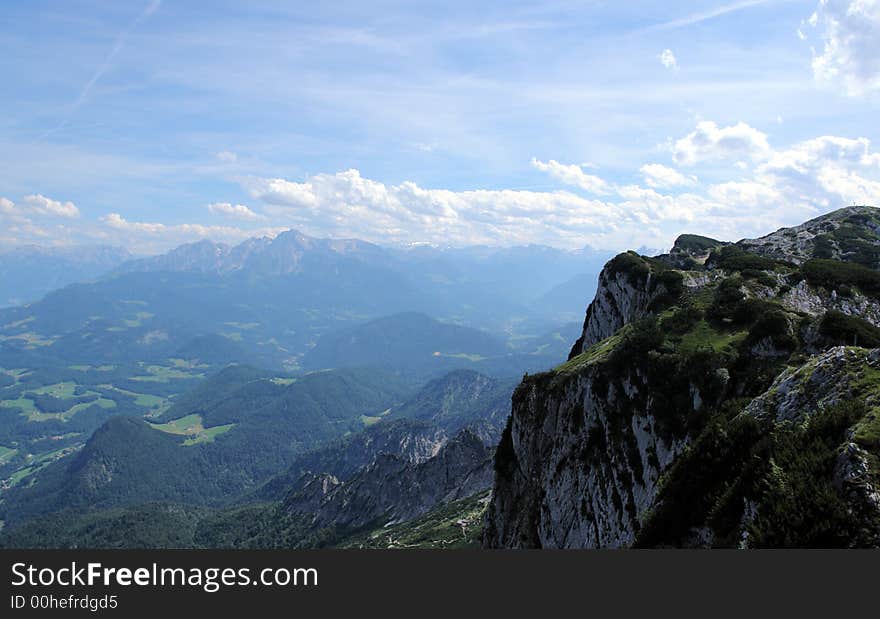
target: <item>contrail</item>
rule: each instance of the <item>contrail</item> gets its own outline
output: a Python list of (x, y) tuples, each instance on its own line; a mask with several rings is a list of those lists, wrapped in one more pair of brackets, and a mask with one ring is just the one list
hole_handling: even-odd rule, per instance
[(152, 0), (145, 9), (132, 21), (130, 25), (117, 36), (112, 48), (88, 82), (84, 85), (75, 101), (71, 104), (64, 118), (55, 128), (44, 133), (41, 137), (45, 137), (59, 130), (65, 126), (71, 116), (83, 103), (94, 86), (110, 67), (114, 59), (123, 48), (132, 31), (141, 23), (152, 15), (161, 5), (162, 0)]
[(768, 3), (772, 0), (742, 0), (715, 8), (704, 12), (692, 14), (681, 18), (653, 25), (645, 28), (646, 31), (674, 29), (703, 22), (726, 14)]

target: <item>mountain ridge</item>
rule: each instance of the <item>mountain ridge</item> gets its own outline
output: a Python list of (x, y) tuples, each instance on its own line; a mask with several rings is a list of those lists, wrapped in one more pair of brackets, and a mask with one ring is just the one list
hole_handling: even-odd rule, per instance
[[(632, 252), (618, 255), (605, 266), (579, 338), (567, 362), (550, 371), (526, 377), (514, 393), (512, 413), (495, 456), (495, 490), (485, 518), (484, 545), (491, 547), (535, 547), (568, 548), (652, 546), (876, 546), (880, 541), (880, 501), (875, 501), (878, 476), (877, 408), (880, 379), (870, 353), (842, 346), (880, 334), (880, 299), (876, 286), (880, 273), (868, 266), (880, 241), (877, 208), (849, 207), (761, 238), (731, 244), (696, 236), (683, 239), (672, 253), (651, 258)], [(817, 414), (795, 426), (775, 414), (758, 415), (757, 411), (781, 406), (797, 393), (820, 406)], [(862, 360), (837, 364), (838, 357)]]

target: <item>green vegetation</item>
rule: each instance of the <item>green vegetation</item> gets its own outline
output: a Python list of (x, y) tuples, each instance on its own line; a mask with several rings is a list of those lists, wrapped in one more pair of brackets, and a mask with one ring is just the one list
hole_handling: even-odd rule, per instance
[(17, 453), (17, 449), (10, 448), (0, 445), (0, 465), (4, 464), (9, 460)]
[(103, 384), (98, 386), (103, 389), (106, 389), (130, 396), (134, 398), (134, 403), (138, 406), (150, 409), (157, 409), (162, 410), (167, 409), (168, 404), (168, 400), (160, 396), (135, 392), (124, 389), (108, 384)]
[(723, 242), (708, 237), (692, 234), (682, 234), (676, 240), (674, 244), (674, 249), (690, 253), (705, 253), (719, 246), (724, 245)]
[(665, 263), (655, 259), (651, 259), (652, 271), (652, 277), (647, 291), (653, 294), (654, 298), (648, 309), (654, 312), (659, 312), (676, 304), (684, 292), (684, 278), (680, 271), (669, 268)]
[(92, 406), (97, 406), (104, 409), (114, 408), (117, 404), (112, 400), (101, 397), (99, 393), (85, 389), (73, 382), (63, 382), (46, 385), (26, 392), (18, 398), (0, 401), (0, 407), (7, 408), (17, 408), (31, 422), (45, 422), (49, 420), (67, 421), (78, 413)]
[(880, 272), (858, 264), (825, 259), (813, 259), (806, 262), (802, 267), (802, 271), (809, 284), (831, 290), (846, 291), (848, 287), (854, 287), (867, 295), (876, 297), (880, 295)]
[(290, 377), (274, 377), (269, 380), (274, 384), (281, 386), (288, 386), (293, 383), (298, 379)]
[(231, 430), (237, 424), (227, 424), (206, 428), (203, 424), (202, 417), (197, 414), (191, 414), (184, 417), (162, 424), (151, 424), (154, 429), (171, 434), (182, 435), (189, 437), (182, 443), (185, 446), (189, 446), (213, 442), (216, 437)]
[(202, 423), (202, 417), (197, 414), (193, 414), (162, 424), (151, 424), (154, 429), (171, 434), (186, 435), (196, 434), (204, 430)]
[(33, 350), (39, 347), (47, 347), (51, 346), (56, 342), (56, 338), (44, 337), (44, 336), (34, 332), (28, 332), (11, 335), (4, 335), (0, 334), (0, 342), (7, 341), (13, 341), (17, 340), (22, 341), (25, 345), (25, 349), (29, 350)]
[(860, 346), (868, 348), (880, 347), (880, 329), (860, 317), (846, 314), (835, 310), (829, 310), (820, 321), (819, 332), (829, 346), (838, 345)]
[(63, 412), (55, 413), (45, 413), (34, 410), (26, 414), (29, 421), (42, 422), (53, 419), (65, 421), (82, 411), (93, 406), (97, 406), (104, 409), (111, 409), (116, 407), (116, 402), (105, 398), (99, 398), (94, 400), (75, 404)]
[(866, 414), (863, 402), (849, 401), (821, 413), (811, 416), (801, 428), (777, 427), (771, 435), (759, 441), (753, 450), (759, 463), (754, 474), (754, 492), (758, 507), (755, 519), (748, 527), (750, 544), (754, 547), (797, 547), (820, 548), (871, 544), (870, 533), (863, 530), (863, 522), (833, 483), (833, 475), (840, 445), (844, 442), (847, 429)]
[(176, 366), (171, 367), (155, 365), (148, 365), (144, 368), (147, 373), (146, 375), (139, 375), (131, 377), (131, 380), (142, 382), (157, 382), (166, 383), (172, 380), (181, 379), (202, 378), (205, 374), (198, 373), (194, 373)]
[(876, 455), (880, 454), (880, 370), (866, 365), (858, 370), (858, 374), (852, 382), (851, 387), (854, 398), (866, 402), (867, 410), (866, 414), (854, 427), (853, 438), (855, 442), (875, 455), (874, 464), (875, 471), (880, 479), (880, 462), (876, 460)]
[(645, 280), (651, 271), (649, 263), (638, 254), (632, 251), (619, 254), (606, 264), (605, 271), (610, 278), (621, 273), (633, 279), (640, 280)]
[(693, 444), (663, 478), (658, 507), (646, 521), (637, 541), (640, 546), (679, 545), (685, 543), (693, 527), (707, 525), (713, 530), (716, 545), (735, 546), (740, 542), (739, 530), (747, 500), (753, 505), (752, 517), (746, 519), (747, 539), (750, 547), (835, 547), (867, 544), (858, 515), (853, 513), (841, 492), (832, 485), (833, 470), (848, 428), (865, 415), (864, 404), (853, 399), (809, 417), (803, 425), (778, 424), (770, 420), (761, 422), (748, 415), (737, 414), (738, 405), (733, 401), (713, 417)]
[(68, 511), (41, 517), (13, 530), (4, 530), (0, 535), (0, 548), (50, 548), (69, 549), (84, 548), (107, 549), (122, 549), (185, 548), (192, 547), (196, 524), (204, 509), (174, 505), (152, 504), (82, 513)]
[(28, 415), (36, 412), (36, 408), (33, 400), (29, 398), (20, 397), (13, 400), (6, 400), (0, 401), (0, 407), (5, 408), (15, 408), (20, 409), (23, 414)]
[(630, 331), (625, 327), (616, 334), (597, 343), (585, 351), (553, 369), (554, 373), (572, 373), (577, 372), (587, 366), (595, 364), (607, 360), (614, 349), (626, 335)]
[[(99, 426), (76, 457), (76, 467), (65, 460), (52, 463), (32, 477), (34, 485), (20, 484), (5, 493), (0, 518), (15, 526), (29, 517), (62, 509), (107, 508), (152, 501), (181, 502), (196, 505), (216, 504), (247, 492), (292, 465), (295, 457), (364, 427), (360, 415), (374, 417), (399, 403), (409, 391), (408, 384), (392, 374), (375, 370), (328, 371), (306, 375), (287, 386), (277, 385), (268, 380), (273, 374), (240, 366), (230, 366), (174, 401), (174, 405), (152, 424), (141, 419), (145, 409), (132, 405), (130, 397), (120, 393), (120, 402), (129, 402), (126, 416), (110, 417)], [(113, 468), (112, 479), (104, 479), (107, 468)], [(67, 422), (73, 425), (83, 412)]]
[(239, 330), (251, 330), (256, 328), (260, 326), (260, 324), (255, 322), (246, 323), (236, 322), (226, 322), (225, 324)]
[(438, 321), (420, 313), (404, 313), (377, 319), (362, 325), (324, 335), (304, 357), (302, 363), (303, 368), (314, 370), (349, 367), (376, 367), (424, 377), (436, 375), (438, 371), (477, 366), (481, 367), (493, 360), (503, 363), (509, 352), (503, 340), (481, 330)]
[(839, 228), (816, 239), (814, 257), (821, 259), (834, 258), (837, 254), (841, 258), (871, 268), (880, 268), (880, 237), (875, 231), (879, 222), (874, 218), (866, 216), (855, 215), (847, 219)]
[(40, 395), (48, 395), (56, 398), (65, 399), (73, 398), (76, 394), (77, 384), (73, 382), (63, 382), (45, 386), (32, 391), (32, 393)]
[(190, 438), (186, 439), (183, 443), (184, 446), (189, 446), (213, 442), (216, 437), (229, 431), (237, 425), (235, 424), (225, 424), (227, 425), (216, 426), (204, 429)]
[(709, 259), (711, 263), (722, 269), (732, 271), (765, 271), (775, 269), (779, 263), (771, 258), (760, 255), (747, 252), (737, 245), (729, 245), (718, 249), (713, 252)]
[(212, 513), (200, 521), (194, 536), (193, 545), (200, 548), (262, 549), (295, 548), (326, 544), (322, 534), (309, 543), (306, 539), (309, 528), (308, 517), (289, 515), (275, 503), (245, 505)]
[(463, 499), (445, 504), (420, 517), (408, 522), (378, 529), (365, 534), (355, 535), (336, 544), (340, 548), (413, 549), (451, 549), (480, 548), (483, 518), (489, 499), (489, 493), (485, 492)]
[(739, 331), (729, 332), (713, 328), (704, 318), (696, 324), (693, 329), (680, 338), (678, 349), (685, 354), (695, 353), (701, 350), (710, 350), (716, 353), (727, 352), (733, 352), (738, 345), (745, 339), (748, 333), (747, 331)]

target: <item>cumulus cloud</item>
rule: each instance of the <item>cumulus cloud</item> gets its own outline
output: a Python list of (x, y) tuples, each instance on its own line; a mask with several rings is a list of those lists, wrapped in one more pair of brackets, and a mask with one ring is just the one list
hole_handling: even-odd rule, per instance
[(23, 197), (18, 203), (4, 197), (0, 198), (0, 215), (5, 220), (21, 222), (30, 221), (32, 217), (71, 219), (79, 216), (79, 210), (73, 202), (63, 202), (49, 198), (41, 194), (32, 194)]
[(693, 132), (675, 142), (672, 149), (673, 160), (680, 165), (692, 166), (699, 163), (746, 157), (754, 159), (762, 159), (771, 151), (766, 134), (742, 122), (726, 127), (719, 127), (714, 121), (700, 121)]
[(62, 202), (48, 198), (40, 194), (26, 195), (22, 200), (22, 205), (26, 211), (39, 215), (71, 218), (79, 216), (79, 210), (71, 201)]
[(209, 204), (207, 207), (210, 212), (214, 214), (236, 219), (248, 221), (253, 221), (263, 219), (263, 217), (251, 210), (248, 206), (240, 204), (222, 203), (221, 202)]
[[(315, 175), (299, 181), (276, 178), (250, 178), (244, 183), (253, 198), (262, 202), (275, 223), (284, 222), (315, 234), (358, 237), (382, 243), (497, 244), (543, 243), (576, 248), (588, 243), (598, 247), (621, 248), (643, 245), (661, 246), (682, 231), (700, 231), (731, 239), (760, 234), (854, 202), (880, 204), (880, 157), (866, 138), (820, 137), (775, 149), (763, 132), (741, 123), (726, 128), (706, 121), (678, 142), (672, 158), (686, 161), (695, 168), (727, 158), (730, 162), (727, 175), (716, 166), (709, 168), (710, 184), (663, 163), (641, 165), (642, 184), (619, 184), (584, 172), (582, 166), (533, 160), (532, 165), (573, 190), (543, 191), (505, 190), (453, 190), (424, 188), (411, 181), (392, 186), (362, 176), (357, 170)], [(741, 157), (749, 158), (751, 165), (735, 166)]]
[(202, 239), (207, 239), (218, 242), (237, 243), (252, 237), (267, 236), (274, 236), (285, 229), (284, 227), (247, 228), (232, 226), (205, 225), (196, 223), (166, 224), (159, 222), (130, 221), (118, 212), (112, 212), (100, 218), (101, 226), (93, 234), (103, 241), (125, 245), (140, 253), (151, 253), (165, 250), (180, 244)]
[(697, 178), (694, 176), (687, 176), (676, 169), (657, 163), (643, 165), (640, 169), (646, 184), (650, 187), (655, 188), (669, 188), (683, 186), (692, 186), (697, 184)]
[(880, 153), (872, 151), (870, 141), (866, 138), (851, 139), (833, 136), (823, 136), (796, 144), (789, 148), (776, 151), (756, 170), (756, 178), (783, 192), (792, 200), (811, 203), (826, 207), (856, 202), (862, 204), (880, 204)]
[(677, 71), (679, 67), (675, 56), (671, 49), (664, 49), (658, 56), (661, 63), (666, 69), (673, 71)]
[(262, 201), (275, 221), (285, 221), (313, 232), (338, 236), (353, 236), (373, 241), (399, 243), (426, 242), (461, 245), (474, 244), (513, 244), (538, 242), (566, 246), (575, 246), (584, 244), (584, 230), (600, 239), (621, 225), (623, 213), (607, 203), (565, 191), (543, 192), (512, 190), (479, 190), (457, 191), (424, 188), (412, 182), (389, 185), (363, 177), (356, 169), (332, 174), (319, 174), (300, 182), (278, 179), (248, 179), (245, 185), (253, 197)]
[[(232, 243), (256, 236), (270, 236), (293, 226), (316, 236), (353, 237), (385, 244), (433, 243), (440, 245), (512, 245), (536, 243), (573, 248), (589, 245), (612, 249), (667, 245), (680, 232), (696, 232), (730, 240), (758, 235), (852, 203), (880, 204), (880, 154), (866, 137), (821, 136), (791, 144), (775, 146), (762, 131), (741, 123), (724, 127), (707, 120), (679, 140), (673, 140), (669, 160), (652, 162), (633, 170), (615, 170), (615, 177), (586, 173), (584, 166), (534, 159), (531, 166), (561, 184), (558, 190), (471, 189), (457, 190), (424, 187), (412, 181), (390, 184), (362, 176), (357, 169), (314, 175), (301, 179), (242, 177), (240, 181), (259, 209), (228, 202), (207, 205), (208, 211), (231, 218), (227, 225), (129, 220), (119, 211), (90, 222), (56, 215), (72, 211), (63, 203), (37, 195), (16, 202), (0, 197), (0, 241), (50, 242), (60, 237), (126, 245), (138, 253), (158, 251), (203, 238)], [(33, 225), (39, 213), (56, 213), (55, 219), (45, 219), (55, 228)], [(622, 183), (636, 171), (638, 182)]]
[(105, 225), (115, 230), (140, 232), (150, 234), (158, 234), (179, 233), (183, 235), (192, 235), (198, 237), (215, 237), (219, 239), (228, 238), (246, 238), (253, 235), (253, 231), (234, 227), (196, 224), (192, 223), (174, 224), (167, 224), (156, 222), (133, 222), (126, 219), (120, 214), (114, 212), (99, 218)]
[(541, 171), (546, 172), (555, 178), (566, 184), (578, 187), (595, 195), (606, 195), (611, 192), (609, 185), (602, 179), (596, 175), (588, 174), (583, 171), (582, 166), (571, 164), (562, 164), (554, 160), (545, 163), (534, 158), (531, 161), (532, 166)]
[(849, 95), (860, 95), (867, 91), (880, 89), (880, 4), (880, 0), (821, 0), (817, 9), (804, 24), (819, 30), (821, 50), (814, 50), (812, 65), (814, 76), (821, 81), (841, 83)]

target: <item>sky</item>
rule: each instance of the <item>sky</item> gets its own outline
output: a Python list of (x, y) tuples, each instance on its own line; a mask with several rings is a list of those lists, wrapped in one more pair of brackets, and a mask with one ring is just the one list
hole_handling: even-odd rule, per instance
[(668, 247), (680, 232), (698, 233), (728, 240), (757, 236), (854, 203), (880, 205), (880, 0), (702, 0), (694, 2), (504, 1), (205, 2), (188, 0), (0, 0), (0, 213), (0, 246), (110, 244), (149, 254), (203, 238), (231, 243), (292, 228), (317, 236), (354, 237), (388, 245), (423, 243), (454, 246), (543, 244), (564, 248)]

